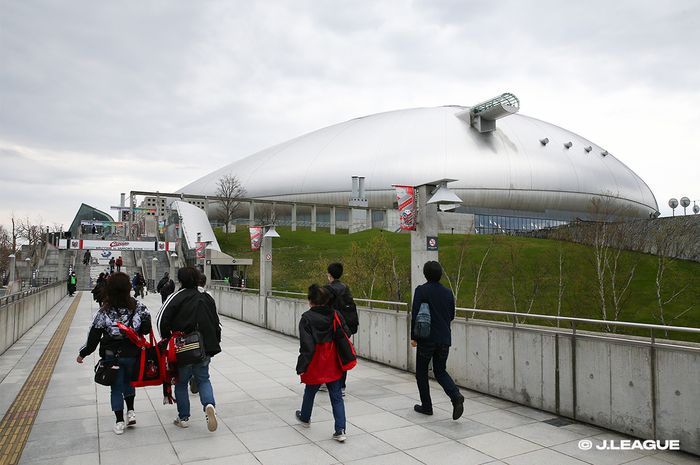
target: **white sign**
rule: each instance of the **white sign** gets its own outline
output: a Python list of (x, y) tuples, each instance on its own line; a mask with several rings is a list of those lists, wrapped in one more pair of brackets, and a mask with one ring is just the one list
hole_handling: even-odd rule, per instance
[[(168, 242), (142, 241), (138, 241), (116, 240), (112, 241), (92, 240), (70, 239), (70, 249), (83, 250), (83, 249), (96, 250), (147, 250), (154, 251), (158, 250), (165, 251), (175, 250), (175, 242)], [(59, 249), (64, 249), (68, 246), (67, 242), (59, 242)]]

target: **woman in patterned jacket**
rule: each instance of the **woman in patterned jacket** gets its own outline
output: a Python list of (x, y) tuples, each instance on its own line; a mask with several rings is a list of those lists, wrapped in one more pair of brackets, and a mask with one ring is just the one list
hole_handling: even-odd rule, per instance
[[(96, 314), (90, 328), (86, 344), (81, 348), (77, 359), (77, 363), (82, 363), (85, 357), (93, 353), (99, 344), (99, 356), (106, 361), (117, 361), (119, 366), (117, 377), (111, 387), (111, 405), (116, 417), (116, 423), (113, 429), (117, 435), (122, 434), (127, 426), (133, 426), (136, 422), (136, 416), (134, 410), (135, 389), (130, 384), (139, 351), (138, 347), (128, 339), (124, 333), (118, 328), (117, 323), (121, 323), (132, 328), (139, 334), (149, 334), (151, 330), (151, 319), (149, 311), (143, 303), (130, 296), (131, 286), (128, 275), (119, 272), (113, 274), (107, 279), (103, 295), (105, 299), (104, 304)], [(127, 407), (127, 422), (124, 418), (124, 402)]]

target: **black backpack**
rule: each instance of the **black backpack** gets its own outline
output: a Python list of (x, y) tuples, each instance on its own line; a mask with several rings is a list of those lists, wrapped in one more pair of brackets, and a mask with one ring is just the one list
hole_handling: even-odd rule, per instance
[(342, 314), (349, 329), (352, 335), (356, 333), (359, 325), (359, 319), (356, 305), (348, 292), (348, 287), (344, 284), (342, 290), (338, 291), (330, 285), (326, 285), (327, 289), (331, 292), (332, 298), (331, 296), (330, 306)]

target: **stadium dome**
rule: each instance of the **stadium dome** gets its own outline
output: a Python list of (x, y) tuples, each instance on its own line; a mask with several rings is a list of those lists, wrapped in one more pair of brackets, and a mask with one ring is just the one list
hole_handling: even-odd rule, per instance
[(499, 119), (495, 131), (481, 133), (463, 117), (471, 109), (460, 105), (391, 111), (358, 118), (323, 128), (264, 150), (232, 163), (185, 186), (179, 192), (192, 194), (215, 195), (217, 182), (225, 173), (237, 176), (250, 197), (292, 202), (347, 205), (351, 192), (351, 176), (364, 176), (369, 207), (390, 209), (395, 201), (392, 185), (418, 185), (445, 178), (457, 179), (448, 186), (465, 202), (460, 210), (470, 213), (570, 220), (590, 217), (593, 198), (600, 197), (607, 199), (610, 206), (628, 217), (647, 218), (659, 214), (654, 195), (644, 181), (623, 163), (600, 146), (574, 133), (544, 121), (518, 114)]

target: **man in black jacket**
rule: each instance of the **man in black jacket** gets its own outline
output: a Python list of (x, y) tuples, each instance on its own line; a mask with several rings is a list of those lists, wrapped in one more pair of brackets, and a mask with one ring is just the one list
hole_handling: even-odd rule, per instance
[[(330, 307), (337, 311), (343, 316), (349, 330), (348, 336), (356, 334), (359, 326), (359, 319), (357, 309), (349, 287), (344, 283), (340, 281), (343, 271), (343, 264), (336, 262), (328, 265), (327, 270), (327, 278), (330, 283), (324, 287), (329, 290), (331, 295), (331, 299), (329, 303)], [(342, 395), (345, 396), (346, 383), (347, 377), (347, 371), (344, 371), (341, 380)]]
[(159, 282), (156, 289), (161, 295), (162, 303), (164, 303), (168, 296), (172, 294), (175, 290), (175, 285), (173, 281), (169, 276), (169, 272), (165, 272), (163, 278)]
[(217, 425), (214, 395), (209, 376), (209, 365), (211, 357), (220, 352), (221, 329), (214, 299), (207, 293), (200, 292), (197, 287), (199, 282), (200, 272), (192, 266), (178, 270), (178, 279), (181, 285), (181, 289), (172, 295), (165, 301), (157, 319), (158, 326), (162, 338), (171, 337), (172, 332), (190, 333), (196, 330), (200, 332), (206, 355), (203, 361), (195, 364), (178, 366), (178, 381), (175, 386), (175, 393), (178, 410), (178, 416), (173, 423), (178, 426), (186, 429), (189, 425), (190, 407), (188, 392), (188, 384), (190, 377), (194, 376), (197, 380), (200, 400), (206, 414), (206, 420), (209, 431), (216, 431)]
[[(432, 359), (435, 378), (450, 398), (453, 405), (453, 420), (457, 420), (462, 415), (464, 398), (446, 370), (446, 364), (451, 343), (451, 330), (450, 325), (455, 315), (455, 300), (452, 292), (441, 284), (442, 268), (437, 261), (427, 261), (422, 270), (428, 283), (416, 287), (412, 303), (411, 344), (413, 348), (417, 346), (416, 367), (416, 376), (421, 402), (413, 407), (416, 412), (428, 415), (433, 415), (432, 404), (428, 379), (428, 369)], [(415, 321), (422, 303), (428, 303), (430, 310), (430, 333), (427, 338), (419, 339), (415, 333)]]

